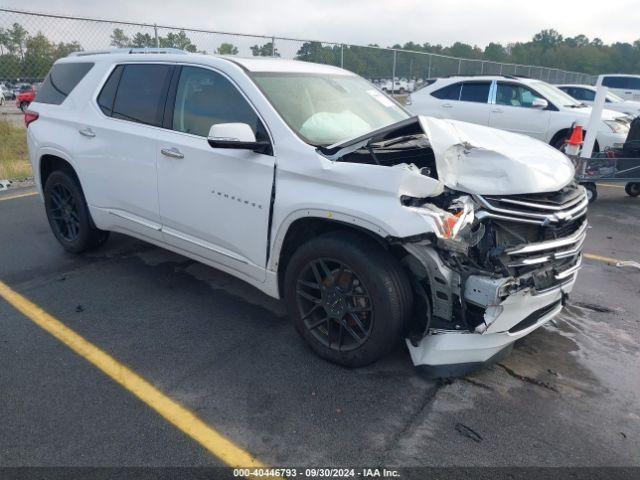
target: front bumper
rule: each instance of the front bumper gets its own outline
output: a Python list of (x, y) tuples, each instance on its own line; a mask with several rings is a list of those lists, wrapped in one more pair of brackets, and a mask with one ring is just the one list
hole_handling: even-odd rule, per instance
[(537, 293), (529, 289), (512, 294), (496, 307), (490, 307), (484, 315), (492, 317), (490, 325), (483, 333), (464, 331), (442, 330), (431, 331), (415, 345), (408, 339), (407, 344), (413, 363), (431, 377), (459, 376), (470, 372), (488, 363), (494, 362), (509, 352), (514, 342), (530, 333), (556, 316), (561, 311), (566, 298), (573, 288), (576, 276), (574, 274), (571, 280), (558, 287), (543, 293)]
[(626, 134), (615, 133), (615, 132), (598, 131), (596, 137), (600, 150), (604, 150), (606, 148), (611, 148), (618, 147), (626, 141)]

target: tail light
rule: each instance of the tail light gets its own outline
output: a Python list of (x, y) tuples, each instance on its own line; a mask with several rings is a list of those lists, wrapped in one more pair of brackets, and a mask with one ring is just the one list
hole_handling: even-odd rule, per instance
[(28, 127), (31, 123), (35, 121), (39, 118), (39, 114), (36, 112), (29, 110), (25, 110), (24, 115), (24, 119), (25, 127), (29, 128)]

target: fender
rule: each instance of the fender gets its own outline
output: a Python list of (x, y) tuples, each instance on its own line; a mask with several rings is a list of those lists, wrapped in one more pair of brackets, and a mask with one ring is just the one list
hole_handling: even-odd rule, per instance
[(50, 155), (58, 157), (64, 160), (71, 165), (81, 182), (81, 177), (80, 170), (77, 164), (68, 153), (58, 148), (50, 146), (41, 146), (37, 148), (35, 156), (32, 159), (32, 165), (36, 187), (42, 199), (44, 185), (42, 185), (41, 178), (41, 165), (42, 157), (46, 155)]
[(332, 210), (309, 209), (299, 209), (290, 213), (279, 225), (272, 242), (272, 249), (269, 262), (267, 269), (277, 273), (280, 255), (284, 240), (291, 224), (297, 220), (304, 218), (314, 218), (339, 222), (348, 225), (352, 225), (369, 231), (383, 238), (390, 236), (390, 232), (384, 227), (359, 217), (349, 214)]

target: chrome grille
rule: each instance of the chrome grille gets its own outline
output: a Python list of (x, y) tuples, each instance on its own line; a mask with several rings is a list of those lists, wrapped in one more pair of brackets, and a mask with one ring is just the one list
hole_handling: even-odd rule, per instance
[(586, 236), (587, 223), (585, 219), (576, 231), (571, 235), (551, 240), (528, 244), (506, 250), (506, 254), (510, 257), (509, 267), (520, 267), (545, 263), (553, 260), (557, 260), (577, 256), (580, 252)]
[(494, 247), (501, 248), (499, 262), (515, 276), (520, 276), (528, 273), (545, 279), (543, 283), (551, 288), (572, 280), (580, 267), (582, 247), (586, 237), (587, 223), (586, 216), (588, 201), (584, 188), (574, 183), (566, 187), (562, 191), (545, 194), (502, 196), (482, 196), (478, 195), (474, 197), (481, 207), (475, 214), (493, 233)]
[(587, 212), (588, 200), (583, 187), (576, 187), (581, 190), (581, 194), (560, 205), (543, 202), (524, 201), (513, 197), (494, 197), (477, 195), (474, 197), (483, 210), (478, 213), (478, 218), (493, 218), (515, 222), (534, 224), (543, 226), (557, 224), (584, 216)]

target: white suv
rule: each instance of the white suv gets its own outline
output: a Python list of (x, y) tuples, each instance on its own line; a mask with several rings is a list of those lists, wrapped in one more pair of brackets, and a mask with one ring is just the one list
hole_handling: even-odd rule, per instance
[[(591, 111), (591, 107), (587, 107), (552, 85), (541, 81), (517, 77), (501, 76), (475, 76), (473, 77), (453, 77), (439, 79), (411, 95), (410, 110), (418, 114), (460, 120), (485, 125), (531, 136), (558, 148), (562, 147), (570, 135), (574, 124), (586, 127)], [(604, 109), (601, 124), (596, 137), (596, 151), (624, 143), (629, 130), (629, 119), (626, 115)]]
[(608, 87), (612, 92), (625, 100), (640, 101), (640, 75), (618, 74), (605, 74), (599, 76), (596, 82), (596, 86), (602, 85)]
[(436, 376), (461, 373), (507, 352), (514, 342), (558, 314), (577, 277), (586, 227), (586, 194), (573, 180), (574, 168), (565, 155), (532, 139), (465, 123), (410, 116), (404, 109), (360, 77), (339, 68), (280, 59), (248, 59), (150, 51), (82, 53), (57, 61), (26, 116), (30, 157), (52, 232), (66, 250), (78, 253), (103, 243), (111, 230), (131, 235), (190, 257), (238, 277), (274, 297), (283, 297), (296, 329), (320, 356), (343, 365), (360, 366), (378, 359), (405, 338), (414, 363)]
[(415, 88), (415, 81), (409, 81), (403, 78), (401, 79), (396, 78), (393, 80), (388, 80), (384, 81), (381, 85), (381, 90), (386, 93), (401, 94), (413, 92)]
[[(609, 91), (605, 97), (605, 105), (607, 109), (623, 113), (632, 117), (640, 116), (640, 101), (625, 100)], [(596, 98), (597, 88), (589, 85), (575, 84), (565, 84), (561, 85), (557, 85), (557, 87), (578, 101), (586, 105), (593, 105)]]

